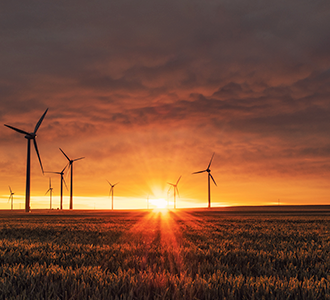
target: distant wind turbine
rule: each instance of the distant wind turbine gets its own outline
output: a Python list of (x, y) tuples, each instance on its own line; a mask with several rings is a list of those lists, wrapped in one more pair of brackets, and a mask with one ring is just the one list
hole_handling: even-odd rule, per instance
[(61, 148), (59, 148), (60, 150), (67, 159), (69, 162), (69, 168), (71, 168), (70, 183), (70, 204), (69, 209), (73, 209), (73, 162), (80, 160), (85, 158), (86, 157), (82, 157), (75, 159), (71, 160), (64, 152)]
[(113, 206), (114, 202), (113, 199), (114, 191), (114, 187), (120, 182), (117, 182), (117, 183), (113, 185), (107, 180), (107, 181), (109, 184), (110, 185), (109, 196), (110, 198), (110, 193), (112, 197), (111, 208), (113, 211)]
[(211, 208), (211, 202), (210, 185), (210, 178), (211, 178), (216, 186), (217, 186), (217, 185), (212, 175), (211, 176), (211, 172), (210, 167), (215, 153), (213, 153), (212, 157), (208, 166), (207, 169), (200, 171), (192, 173), (192, 174), (196, 174), (206, 172), (208, 172), (208, 208)]
[(13, 197), (14, 193), (9, 185), (10, 195), (8, 201), (8, 202), (11, 201), (11, 210), (13, 210)]
[(25, 205), (25, 212), (29, 212), (30, 210), (30, 179), (31, 171), (30, 173), (31, 155), (31, 140), (33, 140), (35, 150), (37, 154), (41, 168), (41, 169), (44, 174), (43, 168), (38, 149), (36, 141), (36, 134), (48, 110), (48, 107), (46, 110), (39, 120), (35, 127), (34, 131), (31, 133), (27, 132), (9, 125), (4, 124), (5, 126), (14, 130), (22, 134), (25, 134), (25, 138), (28, 140), (27, 145), (27, 158), (26, 179), (26, 184)]
[(53, 189), (51, 185), (51, 178), (49, 178), (49, 188), (45, 194), (46, 195), (49, 191), (50, 195), (50, 209), (52, 209), (52, 197)]
[(63, 169), (61, 172), (44, 172), (46, 173), (50, 173), (57, 174), (61, 175), (60, 188), (60, 208), (62, 211), (63, 207), (63, 183), (64, 183), (67, 190), (68, 190), (66, 183), (64, 179), (64, 172), (66, 168), (69, 165), (67, 164)]
[[(177, 184), (173, 184), (168, 182), (169, 185), (173, 186), (174, 194), (174, 209), (176, 209), (176, 192), (177, 192), (179, 196), (179, 191), (177, 187), (178, 184), (182, 176), (180, 176), (176, 183)], [(169, 191), (171, 188), (170, 186), (170, 188)]]

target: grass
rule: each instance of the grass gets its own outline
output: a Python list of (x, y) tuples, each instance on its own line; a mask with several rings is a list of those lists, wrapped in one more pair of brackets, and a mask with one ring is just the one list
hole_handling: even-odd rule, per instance
[(330, 214), (321, 212), (263, 211), (247, 213), (234, 211), (204, 210), (178, 211), (167, 212), (129, 211), (108, 212), (76, 211), (41, 211), (28, 214), (17, 212), (0, 212), (0, 293), (3, 299), (330, 299)]

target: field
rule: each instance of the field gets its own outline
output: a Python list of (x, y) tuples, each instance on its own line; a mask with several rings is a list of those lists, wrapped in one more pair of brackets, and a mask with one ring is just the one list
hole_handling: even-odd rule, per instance
[(35, 211), (29, 214), (15, 211), (0, 211), (0, 299), (330, 299), (330, 209), (305, 209), (298, 212), (294, 209), (248, 211), (242, 210), (137, 211)]

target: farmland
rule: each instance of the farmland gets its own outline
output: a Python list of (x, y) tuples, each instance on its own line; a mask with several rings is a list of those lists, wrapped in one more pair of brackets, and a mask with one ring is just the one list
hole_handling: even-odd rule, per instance
[(0, 211), (0, 294), (3, 299), (330, 299), (330, 211), (279, 211), (246, 212), (211, 210), (171, 211), (36, 211), (29, 214), (7, 211)]

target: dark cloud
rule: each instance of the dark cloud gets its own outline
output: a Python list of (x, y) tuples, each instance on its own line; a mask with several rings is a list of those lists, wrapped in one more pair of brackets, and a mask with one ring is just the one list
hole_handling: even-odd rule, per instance
[[(35, 123), (48, 106), (49, 111), (39, 131), (40, 146), (46, 161), (59, 154), (58, 147), (62, 146), (73, 153), (86, 153), (101, 171), (93, 171), (95, 179), (109, 164), (120, 175), (120, 154), (126, 154), (125, 166), (131, 175), (139, 172), (139, 168), (147, 168), (154, 177), (158, 170), (169, 172), (179, 172), (172, 163), (169, 153), (175, 149), (176, 161), (183, 161), (187, 170), (204, 161), (214, 150), (223, 161), (222, 169), (231, 178), (244, 173), (249, 178), (256, 176), (304, 176), (328, 174), (330, 114), (330, 14), (327, 1), (205, 1), (104, 1), (65, 1), (47, 2), (38, 0), (26, 2), (16, 0), (0, 4), (0, 96), (1, 102), (0, 121), (28, 130), (34, 128)], [(23, 144), (22, 137), (3, 126), (1, 138), (4, 153), (17, 152), (10, 147), (13, 142), (16, 149)], [(3, 166), (10, 166), (10, 155), (3, 155)], [(56, 167), (60, 167), (60, 162), (51, 162)], [(147, 159), (153, 162), (153, 167), (148, 166)], [(94, 163), (86, 161), (86, 166), (91, 167)], [(109, 158), (109, 152), (115, 160)]]

